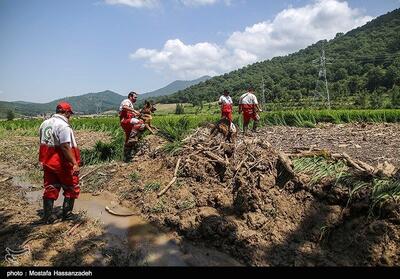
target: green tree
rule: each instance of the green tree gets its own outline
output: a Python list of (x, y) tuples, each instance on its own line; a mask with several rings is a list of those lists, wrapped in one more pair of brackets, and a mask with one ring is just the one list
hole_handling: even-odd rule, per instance
[(377, 91), (374, 91), (371, 95), (370, 101), (371, 105), (372, 108), (375, 109), (382, 108), (383, 106), (383, 100), (384, 102), (383, 96), (384, 95)]
[(400, 85), (400, 69), (392, 65), (392, 66), (389, 67), (386, 72), (386, 86), (387, 88), (391, 88), (395, 85)]
[(367, 89), (371, 92), (375, 91), (378, 87), (384, 84), (385, 78), (385, 70), (380, 67), (375, 67), (370, 70), (369, 71), (367, 75), (368, 80), (367, 83)]
[(348, 88), (351, 95), (353, 95), (357, 93), (360, 89), (361, 85), (361, 82), (359, 78), (355, 76), (353, 78), (352, 76), (348, 82)]
[(367, 108), (368, 104), (368, 96), (366, 92), (364, 91), (363, 91), (359, 93), (356, 98), (355, 102), (354, 106), (355, 105), (361, 108)]
[(334, 81), (338, 81), (346, 79), (348, 75), (347, 72), (348, 71), (344, 68), (340, 68), (336, 70), (333, 75), (333, 79)]
[(400, 108), (400, 87), (396, 86), (391, 90), (390, 94), (391, 96), (391, 103), (393, 108)]
[(177, 104), (176, 105), (175, 114), (184, 114), (184, 105), (179, 103)]
[(8, 110), (7, 113), (7, 120), (11, 121), (12, 120), (15, 118), (15, 114), (12, 110)]

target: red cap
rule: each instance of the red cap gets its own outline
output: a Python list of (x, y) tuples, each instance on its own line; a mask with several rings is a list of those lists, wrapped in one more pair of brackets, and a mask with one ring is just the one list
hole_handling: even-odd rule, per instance
[(57, 106), (56, 108), (57, 112), (69, 112), (73, 114), (72, 107), (69, 103), (65, 102), (60, 102)]

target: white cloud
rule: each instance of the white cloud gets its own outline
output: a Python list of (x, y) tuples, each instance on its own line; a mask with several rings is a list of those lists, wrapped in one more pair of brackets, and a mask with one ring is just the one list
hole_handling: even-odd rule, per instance
[(154, 8), (158, 6), (159, 6), (159, 0), (104, 0), (106, 4), (113, 5), (125, 5), (130, 7), (139, 8)]
[(204, 75), (216, 75), (222, 72), (226, 72), (233, 68), (238, 64), (243, 65), (256, 61), (257, 57), (242, 50), (235, 50), (233, 53), (226, 49), (215, 44), (207, 43), (200, 43), (193, 45), (187, 45), (178, 39), (168, 40), (161, 51), (141, 48), (129, 56), (133, 59), (143, 59), (147, 60), (146, 65), (159, 71), (165, 71), (175, 73), (178, 78), (189, 78), (198, 77)]
[(216, 0), (181, 0), (182, 4), (186, 6), (195, 6), (210, 5), (214, 4), (218, 1)]
[(317, 0), (310, 4), (299, 8), (290, 7), (277, 14), (273, 20), (260, 22), (248, 27), (243, 31), (238, 31), (231, 34), (223, 46), (207, 42), (203, 42), (188, 46), (178, 39), (167, 41), (161, 50), (140, 48), (130, 55), (132, 59), (144, 59), (147, 66), (180, 78), (196, 78), (202, 74), (214, 75), (223, 73), (257, 61), (268, 59), (277, 56), (291, 53), (305, 47), (322, 39), (332, 39), (337, 32), (345, 32), (362, 25), (373, 18), (364, 15), (357, 9), (352, 9), (347, 2), (336, 0)]
[(231, 5), (232, 0), (180, 0), (181, 3), (186, 6), (199, 6), (212, 5), (217, 3), (222, 2), (226, 5), (229, 6)]
[(234, 32), (229, 38), (226, 43), (230, 48), (247, 50), (261, 58), (270, 58), (279, 55), (284, 55), (293, 52), (317, 41), (323, 39), (330, 39), (334, 37), (337, 32), (346, 32), (354, 28), (364, 24), (373, 18), (366, 16), (362, 16), (360, 12), (356, 9), (351, 9), (346, 2), (342, 2), (337, 0), (320, 0), (300, 8), (289, 8), (282, 11), (275, 17), (273, 21), (265, 21), (246, 28), (244, 32)]

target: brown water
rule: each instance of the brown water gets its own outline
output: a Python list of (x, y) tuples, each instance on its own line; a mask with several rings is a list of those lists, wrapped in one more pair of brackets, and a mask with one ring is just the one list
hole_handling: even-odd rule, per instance
[[(83, 211), (90, 217), (98, 220), (103, 226), (106, 232), (127, 241), (130, 248), (140, 252), (144, 257), (143, 262), (151, 266), (237, 266), (242, 265), (227, 255), (212, 249), (197, 247), (186, 241), (179, 241), (169, 232), (164, 232), (141, 217), (137, 215), (135, 216), (121, 217), (110, 214), (105, 209), (106, 205), (114, 211), (120, 213), (127, 213), (132, 211), (117, 204), (115, 195), (108, 192), (104, 192), (97, 196), (83, 192), (75, 202), (74, 212)], [(28, 201), (41, 204), (42, 200), (42, 191), (25, 192)], [(62, 206), (63, 197), (60, 195), (54, 206)]]

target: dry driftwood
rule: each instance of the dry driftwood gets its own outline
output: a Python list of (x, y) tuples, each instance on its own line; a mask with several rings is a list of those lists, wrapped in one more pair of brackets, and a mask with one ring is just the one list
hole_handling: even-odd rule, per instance
[(221, 157), (212, 153), (213, 152), (208, 151), (204, 151), (203, 153), (210, 158), (217, 161), (222, 165), (227, 165), (227, 162)]
[(159, 197), (166, 193), (171, 186), (176, 182), (178, 173), (179, 167), (181, 160), (181, 158), (179, 158), (176, 165), (174, 173), (174, 177), (173, 178), (166, 187), (157, 194), (158, 198)]
[(106, 206), (105, 209), (107, 212), (113, 215), (121, 217), (126, 217), (136, 215), (138, 214), (132, 212), (126, 213), (121, 213), (117, 212), (110, 208), (111, 207)]
[(14, 177), (7, 177), (2, 179), (1, 178), (0, 183), (2, 183), (12, 179)]
[(66, 232), (66, 235), (71, 236), (77, 228), (83, 224), (85, 222), (83, 221), (80, 222), (76, 224), (72, 227)]
[(347, 165), (354, 168), (359, 171), (368, 175), (374, 175), (377, 173), (376, 172), (375, 168), (369, 165), (368, 164), (356, 159), (352, 159), (348, 154), (344, 153), (340, 154), (332, 154), (331, 157), (335, 159), (343, 159), (346, 161)]
[(85, 174), (80, 177), (80, 180), (82, 180), (87, 176), (103, 167), (104, 166), (99, 166), (94, 169)]
[(285, 153), (279, 152), (278, 155), (278, 159), (281, 164), (285, 169), (288, 172), (294, 177), (296, 176), (294, 172), (292, 167), (292, 163), (290, 159)]
[(241, 162), (240, 160), (240, 162), (235, 169), (235, 172), (237, 172), (241, 167), (246, 160), (247, 162), (248, 156), (245, 156)]

